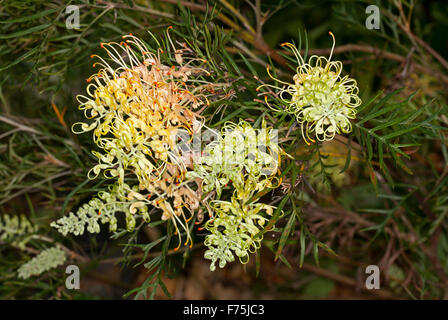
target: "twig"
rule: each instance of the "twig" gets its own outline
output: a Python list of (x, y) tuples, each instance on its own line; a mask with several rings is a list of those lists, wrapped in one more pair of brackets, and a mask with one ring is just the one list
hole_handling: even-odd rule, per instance
[[(55, 245), (61, 249), (69, 255), (70, 259), (75, 259), (82, 263), (86, 263), (90, 261), (87, 257), (82, 256), (73, 251), (69, 249), (63, 245), (59, 243), (55, 243)], [(34, 235), (33, 238), (39, 240), (48, 242), (52, 243), (56, 241), (55, 240), (51, 238), (41, 235)]]
[[(359, 287), (356, 280), (346, 276), (338, 274), (332, 272), (313, 265), (304, 262), (302, 268), (307, 271), (314, 273), (318, 275), (332, 280), (348, 286), (355, 287)], [(369, 293), (377, 296), (383, 299), (395, 299), (397, 298), (394, 294), (387, 290), (383, 289), (368, 290), (367, 288), (361, 287), (361, 290), (365, 292), (365, 293)]]
[(406, 23), (404, 25), (393, 15), (389, 12), (385, 11), (382, 11), (388, 16), (407, 34), (409, 38), (414, 44), (418, 43), (421, 46), (428, 52), (437, 60), (441, 63), (444, 68), (448, 70), (448, 62), (439, 54), (428, 44), (423, 40), (414, 34), (411, 30), (409, 22), (404, 16), (404, 13), (400, 2), (396, 2), (402, 19)]
[[(192, 251), (199, 248), (204, 246), (203, 242), (198, 244), (194, 244), (192, 248), (185, 246), (177, 250), (173, 249), (171, 249), (167, 251), (167, 255), (171, 255), (184, 252), (187, 251)], [(113, 257), (115, 258), (110, 258), (102, 260), (98, 263), (103, 264), (116, 263), (121, 261), (124, 257)], [(132, 260), (136, 260), (141, 259), (145, 257), (145, 253), (138, 253), (127, 257), (127, 259)], [(153, 253), (148, 253), (146, 257), (149, 258), (153, 258), (162, 255), (162, 252), (151, 252)]]
[(0, 201), (0, 205), (5, 203), (18, 196), (24, 193), (29, 192), (38, 186), (39, 186), (47, 182), (60, 177), (68, 175), (73, 173), (72, 169), (67, 171), (61, 172), (60, 172), (45, 179), (37, 182), (28, 187), (24, 188), (10, 196)]
[[(286, 60), (267, 44), (262, 37), (258, 36), (256, 32), (253, 28), (248, 22), (238, 11), (238, 10), (225, 0), (220, 0), (223, 5), (233, 13), (236, 15), (246, 28), (248, 30), (242, 29), (239, 25), (235, 23), (225, 15), (221, 13), (217, 14), (217, 18), (226, 24), (232, 29), (239, 34), (240, 38), (247, 42), (251, 43), (253, 46), (264, 54), (269, 56), (275, 61), (284, 67), (287, 67), (287, 63)], [(205, 6), (185, 1), (169, 0), (162, 0), (160, 1), (175, 4), (179, 3), (184, 6), (194, 10), (207, 11), (207, 7)]]
[(127, 5), (118, 3), (114, 3), (107, 1), (102, 0), (98, 0), (97, 3), (106, 5), (106, 7), (123, 9), (139, 11), (151, 14), (152, 15), (164, 17), (172, 19), (175, 18), (175, 15), (150, 8), (143, 7), (136, 5), (132, 7), (131, 7)]
[[(390, 60), (394, 60), (400, 62), (406, 62), (407, 57), (403, 56), (390, 52), (382, 50), (381, 49), (366, 45), (350, 44), (346, 44), (346, 45), (335, 47), (333, 54), (337, 54), (354, 51), (360, 52), (371, 53), (378, 57), (382, 57)], [(419, 64), (415, 63), (413, 65), (415, 69), (421, 72), (437, 77), (448, 85), (448, 77), (437, 71), (423, 66)], [(309, 54), (324, 55), (329, 54), (331, 50), (329, 49), (312, 49), (307, 51)]]
[(0, 121), (7, 123), (15, 127), (20, 129), (20, 130), (36, 134), (38, 134), (42, 135), (42, 133), (37, 130), (33, 128), (19, 123), (8, 117), (2, 116), (0, 116)]

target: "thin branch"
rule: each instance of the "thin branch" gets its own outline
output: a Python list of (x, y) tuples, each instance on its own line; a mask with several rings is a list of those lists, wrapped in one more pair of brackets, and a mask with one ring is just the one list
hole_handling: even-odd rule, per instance
[(402, 20), (405, 21), (405, 25), (404, 25), (393, 15), (386, 11), (385, 14), (391, 18), (408, 36), (409, 38), (414, 44), (417, 43), (425, 49), (430, 54), (437, 60), (441, 63), (444, 68), (448, 70), (448, 61), (447, 61), (439, 54), (428, 44), (423, 40), (417, 36), (412, 32), (408, 21), (405, 19), (402, 7), (401, 8), (401, 3), (397, 2), (400, 13), (401, 17), (402, 15)]
[[(287, 67), (287, 63), (285, 59), (280, 55), (266, 43), (262, 37), (258, 36), (254, 29), (249, 24), (247, 21), (231, 4), (224, 0), (220, 0), (230, 11), (234, 12), (238, 12), (240, 20), (244, 21), (243, 23), (247, 30), (242, 28), (228, 17), (221, 13), (217, 14), (217, 18), (227, 25), (237, 33), (238, 33), (240, 38), (247, 42), (251, 43), (256, 49), (260, 51), (264, 54), (269, 56), (275, 61), (284, 67)], [(192, 3), (186, 1), (168, 0), (162, 0), (160, 1), (175, 4), (181, 3), (180, 4), (191, 9), (203, 11), (207, 11), (207, 7), (205, 6)]]
[[(400, 62), (406, 62), (407, 57), (403, 56), (390, 52), (382, 50), (381, 49), (366, 45), (350, 44), (339, 46), (334, 48), (334, 54), (340, 54), (346, 52), (350, 52), (354, 51), (357, 52), (362, 52), (374, 54), (375, 56), (383, 58)], [(415, 69), (421, 72), (437, 77), (448, 85), (448, 77), (437, 71), (423, 66), (419, 64), (415, 63), (413, 65)], [(331, 49), (312, 49), (308, 50), (308, 54), (324, 55), (328, 55), (331, 51)]]
[[(192, 251), (199, 248), (203, 247), (205, 245), (202, 243), (198, 243), (200, 244), (195, 244), (191, 249), (189, 246), (185, 246), (177, 250), (175, 249), (171, 249), (167, 251), (167, 255), (171, 255), (184, 252), (187, 251)], [(123, 257), (115, 257), (113, 258), (104, 259), (98, 262), (101, 264), (110, 264), (117, 263), (123, 260)], [(127, 259), (132, 260), (136, 260), (141, 259), (145, 257), (145, 253), (138, 253), (127, 257)], [(146, 258), (153, 258), (162, 255), (162, 252), (152, 252), (147, 254)]]
[(249, 32), (255, 35), (256, 33), (256, 31), (254, 29), (243, 15), (234, 7), (228, 2), (225, 0), (219, 0), (222, 4), (225, 7), (235, 15), (242, 23)]
[(133, 10), (148, 13), (152, 15), (168, 18), (172, 19), (176, 16), (170, 13), (163, 12), (150, 8), (143, 7), (136, 5), (132, 7), (131, 7), (127, 5), (118, 3), (114, 3), (107, 1), (102, 0), (98, 0), (96, 4), (103, 4), (110, 8), (117, 8), (122, 9)]

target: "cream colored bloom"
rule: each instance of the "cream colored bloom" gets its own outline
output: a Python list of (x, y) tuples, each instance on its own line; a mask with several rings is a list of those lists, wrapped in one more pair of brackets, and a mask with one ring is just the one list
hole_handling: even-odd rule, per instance
[(295, 83), (289, 83), (273, 78), (268, 69), (268, 74), (275, 80), (282, 84), (282, 87), (266, 84), (259, 87), (267, 86), (276, 89), (278, 97), (286, 104), (285, 111), (295, 116), (297, 121), (302, 127), (302, 134), (305, 142), (314, 141), (310, 136), (312, 132), (319, 141), (330, 140), (334, 138), (335, 134), (348, 133), (353, 129), (350, 120), (356, 118), (356, 109), (361, 103), (358, 93), (357, 81), (341, 74), (343, 65), (341, 61), (330, 61), (334, 50), (335, 40), (333, 34), (329, 32), (333, 39), (333, 45), (329, 58), (313, 55), (306, 63), (297, 48), (290, 43), (281, 44), (291, 49), (297, 60), (298, 66), (293, 79)]

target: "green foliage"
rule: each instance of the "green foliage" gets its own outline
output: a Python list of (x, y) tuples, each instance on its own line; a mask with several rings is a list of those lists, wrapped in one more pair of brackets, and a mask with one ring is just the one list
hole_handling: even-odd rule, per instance
[(402, 158), (409, 159), (409, 155), (404, 152), (403, 148), (415, 147), (420, 145), (418, 142), (425, 138), (430, 138), (436, 135), (438, 129), (442, 129), (435, 121), (438, 117), (440, 110), (432, 111), (430, 117), (426, 115), (430, 102), (413, 110), (409, 108), (410, 102), (413, 95), (398, 103), (388, 103), (393, 96), (397, 94), (400, 90), (388, 94), (375, 103), (370, 102), (360, 107), (360, 113), (362, 113), (355, 125), (357, 130), (355, 134), (366, 152), (365, 156), (371, 166), (374, 159), (378, 161), (380, 167), (391, 183), (392, 181), (387, 167), (385, 164), (385, 152), (387, 152), (387, 156), (392, 158), (393, 162), (405, 170), (411, 173)]
[(56, 221), (50, 225), (55, 228), (65, 236), (70, 233), (74, 234), (75, 236), (83, 234), (86, 228), (89, 233), (100, 233), (100, 227), (99, 222), (103, 224), (109, 224), (109, 231), (113, 232), (117, 230), (117, 219), (115, 215), (120, 212), (125, 214), (126, 220), (126, 227), (129, 232), (134, 230), (136, 222), (134, 215), (137, 211), (147, 223), (150, 221), (147, 207), (142, 205), (143, 203), (137, 199), (131, 202), (123, 186), (115, 184), (109, 186), (109, 192), (105, 191), (99, 192), (98, 197), (91, 200), (78, 209), (76, 213), (70, 212), (69, 216), (63, 217)]
[[(379, 264), (385, 275), (383, 288), (398, 298), (439, 298), (444, 297), (448, 270), (447, 229), (448, 176), (446, 68), (446, 6), (440, 3), (421, 1), (323, 1), (218, 1), (209, 3), (186, 1), (120, 1), (102, 2), (80, 1), (81, 30), (68, 30), (65, 26), (65, 9), (68, 3), (57, 1), (14, 1), (3, 2), (0, 11), (0, 179), (0, 216), (0, 295), (7, 298), (77, 298), (73, 293), (56, 293), (62, 281), (55, 276), (65, 251), (67, 261), (74, 259), (89, 272), (109, 254), (105, 248), (122, 250), (123, 273), (130, 272), (129, 262), (137, 260), (135, 267), (143, 266), (144, 280), (133, 287), (125, 297), (158, 298), (160, 291), (170, 295), (164, 283), (168, 277), (189, 276), (197, 271), (190, 262), (205, 256), (215, 266), (230, 268), (236, 256), (245, 264), (255, 250), (255, 273), (263, 281), (272, 270), (262, 269), (266, 259), (279, 260), (291, 268), (291, 282), (282, 284), (281, 297), (296, 297), (299, 290), (302, 297), (324, 298), (337, 292), (340, 269), (353, 280), (363, 264)], [(165, 30), (171, 25), (170, 35), (176, 48), (189, 48), (185, 55), (207, 60), (208, 75), (197, 79), (211, 84), (209, 105), (199, 112), (204, 126), (220, 130), (242, 118), (250, 129), (269, 127), (278, 129), (279, 147), (291, 156), (281, 160), (275, 180), (259, 172), (260, 163), (240, 161), (229, 166), (218, 166), (213, 144), (206, 150), (211, 155), (200, 160), (190, 172), (189, 189), (203, 191), (190, 219), (185, 219), (183, 228), (177, 227), (175, 218), (163, 224), (165, 211), (160, 207), (141, 205), (155, 200), (142, 195), (138, 184), (150, 166), (129, 166), (119, 174), (121, 183), (110, 184), (109, 176), (100, 175), (94, 180), (89, 180), (86, 173), (119, 170), (116, 163), (98, 152), (90, 134), (74, 136), (70, 130), (72, 124), (84, 121), (74, 96), (85, 91), (85, 81), (92, 73), (90, 55), (100, 53), (100, 43), (122, 40), (120, 36), (131, 33), (143, 39), (153, 53), (163, 49), (162, 63), (168, 66), (178, 61)], [(307, 144), (303, 138), (303, 113), (296, 114), (287, 108), (290, 97), (285, 91), (285, 100), (269, 91), (257, 92), (259, 85), (270, 84), (283, 90), (283, 83), (293, 84), (297, 63), (293, 55), (278, 45), (285, 41), (295, 44), (305, 60), (314, 55), (329, 57), (331, 44), (327, 35), (330, 30), (336, 35), (336, 46), (331, 61), (343, 60), (344, 70), (341, 75), (356, 79), (362, 104), (356, 107), (356, 119), (343, 119), (339, 133), (323, 121), (317, 130), (334, 140)], [(365, 8), (370, 3), (381, 7), (381, 30), (365, 29)], [(173, 238), (190, 236), (196, 245), (178, 248)], [(324, 275), (335, 273), (333, 280), (317, 279), (310, 270), (322, 270)], [(332, 85), (319, 87), (319, 77), (311, 82), (320, 91), (332, 91)], [(100, 224), (108, 224), (111, 233), (105, 237)], [(302, 111), (308, 107), (297, 95), (296, 100)], [(271, 94), (269, 102), (275, 111), (266, 104), (262, 93)], [(100, 159), (109, 161), (105, 167), (95, 167)], [(272, 157), (259, 153), (267, 165)], [(135, 154), (131, 148), (119, 156)], [(308, 120), (317, 121), (314, 113), (308, 115)], [(112, 133), (108, 131), (104, 141), (111, 139)], [(276, 81), (265, 72), (267, 66)], [(333, 268), (335, 261), (345, 268)], [(315, 103), (313, 111), (321, 108), (320, 103)], [(53, 259), (52, 265), (39, 264)]]

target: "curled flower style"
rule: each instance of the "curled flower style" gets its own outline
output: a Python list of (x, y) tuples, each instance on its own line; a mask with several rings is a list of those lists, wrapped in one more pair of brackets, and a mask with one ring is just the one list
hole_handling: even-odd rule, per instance
[[(310, 133), (314, 133), (316, 138), (321, 141), (334, 139), (335, 134), (351, 132), (352, 128), (350, 120), (356, 118), (356, 108), (361, 104), (361, 100), (358, 96), (359, 91), (356, 80), (341, 75), (343, 64), (339, 61), (331, 61), (335, 43), (334, 35), (330, 32), (333, 39), (333, 44), (329, 58), (313, 55), (305, 62), (298, 49), (290, 43), (283, 43), (282, 46), (288, 47), (297, 59), (298, 65), (293, 79), (294, 83), (285, 82), (273, 77), (268, 69), (268, 73), (271, 78), (284, 85), (281, 87), (268, 84), (261, 85), (258, 89), (263, 86), (274, 88), (278, 96), (286, 105), (284, 111), (294, 115), (302, 128), (302, 135), (306, 143), (316, 141), (310, 137)], [(265, 95), (266, 102), (273, 110), (280, 111), (269, 104)]]
[(211, 220), (207, 221), (205, 227), (210, 233), (206, 238), (204, 243), (208, 248), (203, 256), (211, 261), (210, 270), (213, 271), (216, 269), (216, 261), (221, 269), (229, 262), (233, 262), (236, 255), (241, 263), (246, 264), (249, 260), (249, 254), (257, 251), (261, 247), (262, 236), (258, 235), (265, 223), (268, 219), (260, 213), (263, 212), (268, 215), (272, 215), (273, 211), (273, 207), (262, 203), (256, 203), (246, 204), (232, 196), (231, 201), (213, 201), (211, 205), (214, 209), (215, 215)]
[[(93, 152), (99, 162), (89, 173), (89, 177), (94, 178), (103, 170), (106, 177), (117, 177), (122, 183), (126, 169), (131, 169), (138, 179), (143, 188), (160, 179), (166, 169), (167, 164), (171, 163), (180, 167), (184, 166), (175, 147), (177, 135), (180, 129), (191, 133), (191, 126), (198, 116), (191, 111), (208, 102), (205, 94), (197, 92), (197, 88), (190, 89), (186, 83), (187, 75), (200, 72), (207, 73), (205, 69), (198, 67), (169, 67), (162, 64), (160, 60), (161, 49), (157, 50), (157, 54), (150, 52), (143, 42), (132, 35), (124, 36), (125, 42), (117, 43), (105, 43), (101, 45), (110, 57), (119, 67), (114, 69), (101, 57), (93, 55), (101, 60), (93, 65), (99, 65), (103, 67), (99, 72), (88, 79), (87, 96), (81, 95), (77, 97), (86, 118), (92, 120), (91, 124), (80, 122), (73, 124), (73, 132), (80, 133), (93, 130), (93, 140), (105, 153)], [(186, 65), (196, 61), (205, 62), (201, 59), (191, 59)], [(128, 57), (126, 62), (122, 55)]]
[[(176, 49), (167, 30), (168, 43), (173, 48), (175, 64), (168, 66), (162, 62), (163, 49), (150, 50), (143, 41), (131, 34), (124, 36), (121, 43), (110, 42), (101, 44), (109, 59), (94, 55), (99, 61), (92, 66), (101, 66), (100, 70), (88, 79), (87, 95), (78, 95), (79, 107), (90, 122), (76, 122), (72, 128), (73, 132), (78, 133), (93, 131), (93, 140), (101, 151), (92, 151), (99, 162), (88, 173), (89, 178), (94, 179), (102, 172), (105, 177), (117, 180), (108, 193), (104, 192), (74, 213), (52, 224), (63, 233), (82, 234), (86, 225), (89, 232), (99, 232), (99, 223), (109, 223), (111, 232), (116, 229), (115, 211), (125, 212), (128, 231), (135, 226), (135, 214), (140, 213), (145, 221), (149, 221), (147, 206), (159, 208), (162, 212), (162, 220), (172, 220), (181, 245), (181, 234), (179, 228), (183, 229), (187, 235), (186, 245), (192, 242), (187, 222), (193, 217), (193, 212), (199, 205), (199, 198), (184, 180), (188, 167), (177, 145), (179, 134), (191, 136), (202, 127), (203, 121), (196, 109), (209, 105), (210, 84), (206, 79), (210, 74), (205, 68), (206, 60), (194, 57), (186, 46), (181, 49)], [(137, 178), (138, 184), (130, 187), (126, 182), (133, 174)], [(114, 67), (108, 63), (111, 59)]]

